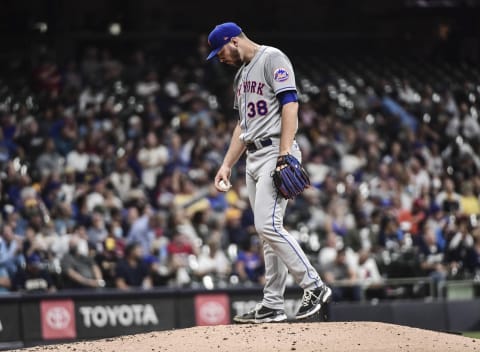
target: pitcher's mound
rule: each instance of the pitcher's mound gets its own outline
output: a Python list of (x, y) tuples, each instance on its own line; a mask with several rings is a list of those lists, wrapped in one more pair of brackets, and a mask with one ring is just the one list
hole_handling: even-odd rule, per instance
[(349, 351), (363, 351), (367, 352), (380, 351), (444, 352), (449, 351), (480, 351), (480, 340), (444, 333), (396, 325), (372, 322), (333, 322), (329, 323), (291, 323), (234, 325), (199, 327), (134, 335), (90, 341), (30, 348), (22, 351), (44, 351), (111, 352), (151, 352), (170, 351), (174, 352), (185, 351), (207, 352), (228, 351), (259, 351), (263, 352), (276, 351)]

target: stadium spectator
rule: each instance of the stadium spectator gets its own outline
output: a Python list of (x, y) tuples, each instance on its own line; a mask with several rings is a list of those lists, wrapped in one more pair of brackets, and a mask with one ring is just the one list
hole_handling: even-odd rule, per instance
[(6, 269), (2, 267), (0, 267), (0, 295), (3, 294), (7, 294), (11, 289), (11, 280), (9, 275)]
[(403, 247), (404, 243), (404, 234), (400, 227), (400, 225), (395, 217), (389, 214), (385, 214), (382, 219), (380, 226), (379, 235), (379, 243), (381, 247), (388, 250), (393, 252), (398, 251)]
[(264, 286), (265, 279), (264, 275), (265, 273), (263, 253), (262, 245), (257, 235), (252, 235), (249, 239), (242, 243), (236, 259), (234, 267), (236, 275), (238, 275), (241, 282), (248, 283), (256, 283)]
[(196, 255), (199, 251), (192, 241), (192, 237), (182, 231), (182, 227), (177, 227), (170, 241), (167, 246), (167, 250), (169, 257), (169, 266), (176, 274), (175, 283), (180, 286), (189, 284), (191, 281), (191, 268), (189, 259), (191, 255)]
[(128, 198), (130, 192), (136, 180), (135, 174), (133, 172), (128, 166), (127, 159), (124, 157), (120, 157), (116, 159), (116, 165), (114, 170), (110, 176), (110, 181), (112, 184), (121, 201), (126, 202)]
[(43, 262), (39, 254), (34, 253), (26, 258), (26, 267), (18, 270), (12, 280), (12, 290), (29, 293), (50, 292), (55, 292), (56, 288), (54, 284), (53, 279), (48, 270), (47, 263)]
[(158, 237), (153, 241), (151, 250), (145, 257), (145, 262), (147, 263), (149, 270), (149, 274), (152, 280), (152, 285), (156, 287), (161, 286), (165, 286), (171, 283), (172, 279), (175, 279), (176, 273), (170, 266), (168, 249), (169, 239), (164, 236), (160, 236), (162, 237)]
[(20, 237), (14, 234), (12, 227), (10, 225), (4, 224), (2, 228), (2, 232), (0, 238), (0, 268), (5, 269), (10, 277), (14, 276), (20, 266), (24, 263), (24, 258), (22, 252), (22, 241)]
[(44, 92), (53, 96), (58, 96), (61, 84), (61, 77), (56, 63), (53, 57), (50, 57), (50, 55), (44, 55), (41, 59), (39, 66), (34, 69), (33, 75), (36, 83), (36, 87), (39, 91)]
[(86, 145), (84, 139), (79, 139), (74, 149), (69, 152), (66, 157), (66, 165), (74, 170), (81, 175), (82, 175), (87, 171), (87, 167), (90, 160), (90, 157), (86, 151)]
[(19, 153), (27, 160), (33, 165), (41, 153), (45, 142), (45, 137), (40, 131), (38, 122), (33, 116), (29, 115), (24, 117), (24, 119), (20, 120), (21, 125), (21, 129), (18, 135), (16, 136), (15, 141), (18, 147), (20, 147)]
[(449, 273), (451, 277), (462, 277), (465, 273), (465, 269), (464, 265), (467, 260), (468, 253), (474, 245), (474, 239), (471, 233), (470, 217), (463, 215), (456, 220), (453, 228), (449, 232), (447, 235), (447, 246), (445, 252), (445, 259), (449, 267)]
[(357, 280), (357, 274), (355, 270), (347, 260), (347, 252), (345, 247), (344, 247), (337, 250), (336, 257), (332, 263), (322, 268), (322, 276), (325, 282), (332, 286), (333, 299), (336, 301), (349, 300), (354, 301), (358, 301), (362, 299), (362, 293), (361, 288)]
[[(438, 244), (437, 237), (434, 228), (431, 226), (426, 226), (422, 238), (420, 245), (419, 262), (422, 276), (430, 276), (433, 281), (435, 289), (438, 290), (440, 286), (447, 277), (448, 273), (448, 269), (445, 265), (444, 251)], [(435, 294), (433, 291), (431, 294)]]
[(92, 213), (91, 224), (87, 229), (88, 242), (96, 246), (96, 245), (100, 244), (104, 242), (108, 235), (108, 231), (105, 222), (104, 216), (100, 211), (96, 211)]
[[(89, 213), (95, 210), (99, 211), (100, 210), (106, 210), (106, 204), (105, 196), (106, 192), (105, 185), (105, 181), (101, 178), (96, 176), (96, 172), (92, 170), (95, 174), (87, 174), (86, 177), (90, 179), (89, 182), (90, 187), (89, 188), (88, 193), (85, 200), (86, 204), (86, 208)], [(89, 165), (93, 165), (93, 163), (89, 163)], [(89, 167), (86, 171), (88, 172)]]
[(220, 247), (220, 238), (210, 238), (207, 245), (203, 246), (198, 257), (197, 267), (193, 271), (197, 278), (201, 278), (206, 275), (211, 276), (216, 283), (221, 282), (225, 283), (228, 282), (228, 277), (231, 271), (232, 266), (226, 255)]
[(412, 194), (414, 198), (418, 198), (424, 192), (428, 191), (430, 186), (430, 177), (426, 169), (426, 161), (424, 157), (419, 153), (415, 153), (409, 160), (409, 182), (412, 189)]
[(142, 167), (142, 182), (150, 191), (156, 186), (158, 176), (163, 172), (164, 168), (168, 161), (168, 149), (164, 145), (160, 144), (155, 133), (149, 132), (146, 137), (144, 147), (140, 149), (137, 156), (138, 160)]
[(48, 260), (48, 244), (46, 239), (42, 232), (36, 232), (33, 227), (29, 226), (26, 230), (22, 245), (22, 251), (24, 258), (28, 258), (34, 255), (38, 255), (46, 264)]
[(49, 138), (44, 141), (45, 144), (42, 151), (36, 160), (35, 163), (36, 168), (38, 169), (41, 175), (48, 175), (53, 172), (58, 173), (62, 172), (63, 170), (65, 160), (56, 149), (54, 140), (51, 138)]
[(228, 243), (233, 244), (238, 246), (249, 240), (250, 234), (255, 231), (250, 230), (250, 232), (242, 226), (242, 212), (238, 209), (227, 209), (225, 216), (225, 224), (224, 228), (226, 236)]
[(158, 82), (158, 77), (157, 72), (153, 69), (151, 69), (146, 72), (144, 79), (137, 82), (136, 88), (136, 92), (138, 96), (143, 97), (150, 96), (154, 96), (160, 89), (160, 85)]
[(343, 247), (343, 240), (334, 232), (329, 232), (326, 236), (325, 241), (318, 253), (318, 260), (317, 258), (318, 265), (317, 269), (321, 270), (321, 268), (327, 267), (332, 265), (336, 259), (338, 247), (339, 248)]
[(461, 210), (461, 195), (455, 191), (455, 185), (453, 180), (449, 177), (445, 177), (443, 181), (443, 186), (441, 191), (437, 195), (435, 201), (437, 205), (439, 205), (442, 210), (447, 213), (451, 213), (455, 214)]
[(380, 299), (385, 297), (385, 290), (384, 279), (381, 275), (379, 268), (375, 259), (369, 249), (363, 249), (358, 252), (358, 263), (356, 271), (357, 279), (359, 284), (364, 290), (364, 295), (366, 299), (371, 299), (376, 298)]
[(114, 288), (116, 285), (115, 281), (116, 267), (119, 259), (123, 257), (123, 250), (124, 248), (123, 241), (114, 235), (113, 236), (114, 231), (111, 231), (111, 234), (107, 237), (102, 245), (103, 246), (103, 250), (97, 252), (94, 259), (101, 271), (103, 280), (105, 281), (105, 286), (109, 288)]
[(460, 200), (460, 205), (463, 214), (470, 215), (480, 215), (480, 201), (477, 195), (473, 194), (473, 186), (472, 182), (468, 181), (462, 184), (461, 188), (462, 190)]
[(140, 288), (147, 289), (152, 287), (152, 281), (149, 272), (148, 264), (143, 260), (144, 254), (142, 251), (142, 246), (134, 242), (126, 245), (124, 252), (124, 257), (117, 262), (115, 274), (115, 285), (118, 289), (125, 290), (132, 288)]
[(480, 276), (480, 235), (479, 237), (478, 235), (474, 237), (474, 244), (467, 252), (467, 254), (465, 262), (465, 267), (469, 274), (475, 278), (477, 281)]
[(101, 288), (105, 286), (105, 283), (102, 277), (101, 271), (94, 261), (94, 254), (91, 253), (88, 243), (85, 239), (75, 236), (70, 239), (69, 248), (69, 252), (63, 256), (61, 264), (65, 288), (73, 288), (77, 289), (92, 288)]
[(132, 209), (133, 214), (139, 214), (133, 216), (139, 216), (132, 222), (126, 238), (126, 244), (135, 243), (139, 244), (142, 248), (142, 250), (145, 255), (148, 254), (151, 248), (153, 240), (154, 240), (156, 235), (154, 231), (155, 219), (155, 215), (149, 205), (141, 204), (136, 209)]

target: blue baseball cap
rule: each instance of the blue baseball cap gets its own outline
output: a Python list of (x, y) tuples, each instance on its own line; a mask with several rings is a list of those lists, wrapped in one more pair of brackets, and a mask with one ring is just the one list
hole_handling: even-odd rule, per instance
[(223, 47), (226, 44), (231, 40), (231, 38), (235, 37), (242, 33), (242, 29), (236, 24), (232, 22), (228, 22), (217, 25), (211, 32), (208, 37), (208, 42), (212, 50), (206, 59), (209, 60), (215, 56)]
[(42, 261), (40, 256), (36, 253), (34, 253), (32, 254), (26, 258), (26, 262), (32, 266), (36, 266), (39, 267), (42, 265)]

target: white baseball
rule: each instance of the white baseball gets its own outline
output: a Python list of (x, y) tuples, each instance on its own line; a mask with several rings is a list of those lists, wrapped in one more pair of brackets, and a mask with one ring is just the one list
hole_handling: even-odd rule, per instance
[(224, 192), (227, 192), (231, 187), (231, 186), (230, 182), (226, 181), (222, 179), (222, 180), (219, 181), (219, 185), (220, 189)]

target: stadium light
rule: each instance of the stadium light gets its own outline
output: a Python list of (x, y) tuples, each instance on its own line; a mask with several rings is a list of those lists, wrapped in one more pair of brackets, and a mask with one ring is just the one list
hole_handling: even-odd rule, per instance
[(46, 33), (48, 30), (48, 24), (45, 22), (36, 22), (33, 27), (34, 27), (34, 29), (39, 31), (41, 33)]
[(109, 33), (114, 36), (117, 36), (121, 34), (122, 30), (121, 24), (117, 22), (114, 22), (110, 24), (108, 28)]

